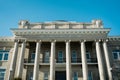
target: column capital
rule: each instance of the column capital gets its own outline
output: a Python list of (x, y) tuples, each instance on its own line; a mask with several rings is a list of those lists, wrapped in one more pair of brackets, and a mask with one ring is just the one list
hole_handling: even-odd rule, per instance
[(108, 39), (103, 39), (102, 41), (104, 42), (108, 42)]
[(101, 42), (101, 39), (96, 39), (95, 42)]
[(86, 42), (86, 40), (80, 40), (80, 44), (82, 42)]
[(35, 42), (37, 42), (41, 43), (43, 41), (41, 40), (35, 40)]
[(65, 42), (71, 42), (71, 40), (65, 40)]
[(55, 44), (56, 40), (50, 40), (50, 42), (54, 42)]
[(19, 39), (14, 39), (14, 42), (19, 42)]

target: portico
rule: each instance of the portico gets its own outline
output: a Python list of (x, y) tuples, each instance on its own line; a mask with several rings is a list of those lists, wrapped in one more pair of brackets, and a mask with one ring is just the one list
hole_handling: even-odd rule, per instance
[[(21, 51), (20, 52), (20, 57), (18, 63), (16, 64), (20, 66), (17, 66), (18, 71), (15, 72), (18, 73), (13, 76), (22, 78), (23, 69), (25, 68), (26, 69), (32, 67), (31, 71), (33, 72), (33, 76), (32, 79), (35, 80), (39, 80), (40, 73), (41, 75), (44, 73), (46, 74), (41, 78), (45, 78), (45, 79), (49, 78), (49, 80), (56, 80), (56, 74), (58, 78), (59, 75), (65, 75), (66, 80), (78, 79), (81, 76), (83, 80), (87, 80), (91, 78), (92, 80), (92, 78), (97, 79), (94, 77), (100, 77), (100, 80), (105, 80), (106, 78), (104, 74), (105, 73), (104, 70), (105, 70), (103, 66), (104, 64), (102, 57), (102, 52), (100, 44), (101, 46), (102, 44), (104, 49), (106, 61), (108, 69), (109, 78), (112, 79), (111, 74), (110, 70), (109, 72), (110, 67), (110, 63), (109, 61), (107, 49), (107, 45), (105, 41), (107, 40), (107, 35), (110, 29), (103, 28), (99, 25), (98, 25), (94, 28), (93, 28), (90, 26), (85, 28), (80, 26), (83, 24), (76, 24), (77, 27), (73, 27), (74, 24), (72, 22), (71, 24), (63, 23), (68, 26), (61, 27), (58, 25), (62, 25), (64, 24), (60, 22), (59, 24), (59, 22), (54, 24), (53, 23), (49, 24), (47, 23), (42, 27), (40, 23), (37, 27), (41, 27), (40, 28), (36, 29), (36, 26), (30, 28), (31, 27), (26, 27), (27, 25), (23, 28), (15, 29), (11, 29), (15, 36), (15, 38), (17, 41), (18, 42), (15, 41), (14, 51), (12, 59), (10, 74), (10, 78), (12, 79), (11, 72), (11, 70), (15, 71), (13, 67), (13, 64), (15, 64), (15, 57), (18, 53), (18, 49), (17, 48), (19, 47)], [(92, 71), (90, 66), (95, 67), (96, 71), (96, 72)], [(46, 27), (45, 25), (54, 25), (54, 27)], [(28, 49), (28, 53), (25, 54), (26, 48)], [(97, 72), (97, 70), (99, 74), (97, 75), (94, 74)], [(30, 72), (28, 71), (30, 70), (26, 71), (26, 74)], [(24, 55), (28, 54), (28, 56), (27, 57)], [(22, 26), (21, 24), (20, 28)], [(61, 72), (64, 71), (64, 73)]]

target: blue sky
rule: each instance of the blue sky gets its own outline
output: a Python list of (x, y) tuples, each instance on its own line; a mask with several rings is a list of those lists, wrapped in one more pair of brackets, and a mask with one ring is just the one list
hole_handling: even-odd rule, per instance
[(110, 31), (109, 35), (120, 35), (120, 0), (0, 0), (0, 36), (12, 36), (12, 34), (10, 30), (10, 28), (17, 28), (18, 26), (18, 22), (21, 20), (28, 20), (31, 22), (42, 22), (46, 21), (63, 20), (71, 21), (84, 22), (91, 22), (91, 20), (95, 19), (99, 19), (103, 20), (104, 26), (106, 28), (111, 28), (111, 33)]

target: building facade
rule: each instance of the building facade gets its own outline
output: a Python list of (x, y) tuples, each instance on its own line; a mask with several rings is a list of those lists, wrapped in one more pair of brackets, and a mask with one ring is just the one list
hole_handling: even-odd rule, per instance
[(109, 31), (110, 33), (110, 28), (104, 28), (101, 20), (93, 20), (89, 23), (71, 22), (60, 20), (51, 22), (47, 22), (31, 23), (25, 20), (23, 20), (19, 22), (19, 27), (17, 28), (12, 28), (11, 30), (14, 36), (10, 37), (0, 37), (0, 80), (14, 80), (20, 78), (18, 79), (27, 80), (120, 80), (120, 36), (108, 36)]

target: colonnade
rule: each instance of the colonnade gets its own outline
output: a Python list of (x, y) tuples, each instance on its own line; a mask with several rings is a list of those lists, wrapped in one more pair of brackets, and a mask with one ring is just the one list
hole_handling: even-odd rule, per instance
[[(85, 40), (81, 40), (80, 43), (81, 56), (82, 62), (82, 66), (83, 80), (88, 80), (88, 68), (86, 56), (86, 49), (85, 42), (86, 42)], [(71, 62), (70, 47), (70, 42), (71, 42), (70, 40), (66, 40), (65, 42), (66, 46), (66, 80), (72, 80), (72, 75)], [(101, 52), (100, 45), (100, 41), (98, 40), (95, 41), (96, 51), (97, 59), (98, 63), (98, 67), (100, 80), (105, 80), (104, 69), (103, 65)], [(33, 75), (33, 80), (38, 80), (39, 64), (39, 57), (41, 49), (41, 43), (42, 43), (41, 41), (37, 41), (36, 44), (35, 60), (34, 64)], [(50, 63), (50, 80), (55, 80), (55, 45), (56, 41), (54, 40), (52, 41), (51, 42), (51, 48)], [(26, 41), (23, 41), (22, 43), (20, 55), (18, 65), (17, 77), (20, 77), (21, 79), (22, 75), (23, 64), (25, 49), (26, 45)], [(11, 63), (10, 69), (9, 80), (13, 79), (11, 77), (13, 76), (15, 67), (15, 61), (17, 56), (18, 50), (18, 46), (19, 42), (17, 41), (15, 41), (14, 49), (12, 58)], [(110, 67), (109, 55), (108, 57), (107, 43), (105, 39), (103, 42), (103, 47), (105, 56), (105, 60), (107, 65), (107, 69), (109, 80), (112, 80), (112, 74), (110, 70), (111, 66)]]

